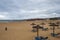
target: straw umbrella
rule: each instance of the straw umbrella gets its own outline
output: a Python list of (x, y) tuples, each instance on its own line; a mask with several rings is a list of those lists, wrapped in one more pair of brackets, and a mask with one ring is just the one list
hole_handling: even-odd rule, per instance
[(52, 23), (49, 25), (53, 27), (53, 37), (55, 33), (55, 26), (58, 26), (54, 23)]
[(37, 24), (33, 23), (31, 25), (33, 26)]
[(31, 27), (34, 29), (31, 31), (36, 32), (36, 28), (34, 28), (36, 24), (34, 23), (30, 24), (34, 27)]
[(58, 26), (56, 27), (60, 28), (59, 25), (60, 27), (60, 22), (56, 22), (56, 23)]
[(46, 25), (44, 24), (46, 23), (41, 23), (42, 26)]
[(32, 28), (36, 28), (37, 30), (37, 37), (39, 37), (39, 30), (40, 26), (38, 25), (37, 25)]

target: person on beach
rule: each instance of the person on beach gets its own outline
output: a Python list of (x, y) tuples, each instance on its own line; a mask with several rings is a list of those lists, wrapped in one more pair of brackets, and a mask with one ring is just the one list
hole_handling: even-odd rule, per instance
[(5, 31), (7, 31), (7, 27), (5, 27)]

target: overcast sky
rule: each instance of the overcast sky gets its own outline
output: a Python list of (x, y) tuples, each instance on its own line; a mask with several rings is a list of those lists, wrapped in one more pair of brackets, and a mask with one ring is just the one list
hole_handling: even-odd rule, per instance
[(19, 19), (24, 19), (37, 18), (45, 18), (56, 17), (60, 17), (60, 0), (0, 0), (0, 20), (5, 20), (10, 19), (8, 20)]

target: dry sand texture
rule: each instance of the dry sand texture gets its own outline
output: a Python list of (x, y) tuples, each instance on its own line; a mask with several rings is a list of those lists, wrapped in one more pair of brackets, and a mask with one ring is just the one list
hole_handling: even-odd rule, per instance
[[(51, 22), (55, 22), (60, 21), (60, 20), (51, 21), (47, 20), (48, 21), (44, 20), (45, 21), (39, 20), (41, 21), (35, 20), (37, 21), (28, 21), (16, 22), (12, 22), (4, 23), (0, 23), (0, 40), (34, 40), (34, 37), (36, 37), (36, 32), (32, 32), (32, 27), (31, 23), (39, 24), (39, 25), (43, 22), (46, 24), (43, 26), (50, 29), (48, 31), (45, 31), (39, 30), (40, 33), (38, 34), (41, 36), (48, 36), (50, 38), (47, 40), (60, 40), (60, 37), (52, 37), (50, 34), (52, 31), (50, 28), (49, 24), (47, 23)], [(58, 29), (56, 28), (55, 32), (58, 33), (60, 33), (60, 29)], [(5, 31), (5, 27), (7, 27), (7, 31)]]

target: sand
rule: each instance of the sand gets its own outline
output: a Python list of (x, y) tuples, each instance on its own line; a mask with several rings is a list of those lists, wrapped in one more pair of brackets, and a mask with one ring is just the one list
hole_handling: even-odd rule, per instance
[[(44, 20), (45, 21), (39, 20), (40, 21), (37, 20), (35, 21), (24, 21), (20, 22), (22, 21), (18, 22), (12, 22), (4, 23), (0, 23), (0, 40), (34, 40), (34, 39), (37, 35), (36, 36), (36, 32), (32, 32), (33, 29), (31, 23), (39, 24), (40, 25), (43, 21), (45, 23), (44, 27), (46, 28), (50, 28), (49, 29), (48, 31), (42, 31), (40, 28), (39, 31), (39, 36), (44, 36), (44, 37), (48, 36), (48, 40), (60, 40), (60, 37), (52, 37), (50, 33), (52, 33), (52, 29), (51, 31), (49, 24), (47, 23), (51, 22), (55, 22), (60, 21), (60, 20), (51, 21), (47, 20), (48, 21)], [(56, 27), (55, 33), (60, 33), (60, 29), (57, 29)], [(7, 31), (5, 31), (5, 27), (7, 27)]]

